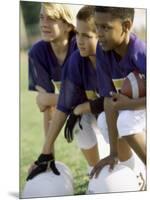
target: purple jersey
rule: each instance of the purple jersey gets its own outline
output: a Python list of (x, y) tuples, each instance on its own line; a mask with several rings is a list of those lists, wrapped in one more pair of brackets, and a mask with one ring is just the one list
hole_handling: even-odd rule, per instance
[(92, 65), (91, 60), (87, 57), (81, 57), (79, 51), (80, 50), (76, 50), (71, 56), (65, 68), (63, 76), (63, 80), (61, 89), (58, 102), (57, 108), (63, 112), (67, 113), (68, 114), (72, 108), (88, 100), (89, 99), (94, 99), (98, 97), (97, 94), (98, 89), (97, 84), (97, 78), (96, 71)]
[(59, 64), (55, 54), (54, 53), (51, 46), (49, 42), (46, 42), (42, 40), (34, 44), (29, 52), (29, 90), (33, 90), (36, 91), (35, 86), (38, 85), (45, 89), (46, 91), (51, 93), (55, 92), (55, 85), (59, 90), (60, 85), (62, 69), (70, 55), (71, 55), (73, 51), (77, 49), (77, 47), (75, 37), (74, 37), (70, 40), (67, 55), (62, 65)]
[(125, 77), (131, 72), (135, 70), (139, 70), (138, 71), (146, 76), (146, 47), (145, 43), (140, 40), (133, 34), (131, 34), (127, 53), (126, 54), (122, 59), (118, 59), (117, 54), (113, 51), (103, 51), (98, 43), (98, 46), (97, 44), (96, 56), (97, 74), (98, 80), (99, 92), (101, 96), (109, 96), (110, 91), (116, 91), (121, 88), (122, 83)]

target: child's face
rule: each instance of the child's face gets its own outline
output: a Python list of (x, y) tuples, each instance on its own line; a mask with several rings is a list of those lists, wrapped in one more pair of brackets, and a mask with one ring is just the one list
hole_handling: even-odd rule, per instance
[(77, 20), (76, 33), (77, 45), (79, 49), (80, 53), (80, 55), (84, 57), (91, 56), (95, 55), (96, 53), (96, 46), (98, 41), (97, 34), (92, 31), (89, 24), (88, 23), (81, 20)]
[(58, 19), (53, 19), (49, 17), (45, 11), (45, 10), (42, 6), (40, 14), (40, 25), (41, 33), (43, 40), (44, 40), (48, 42), (52, 42), (60, 38), (62, 38), (62, 37), (64, 33), (67, 29), (67, 24), (65, 24), (62, 20)]
[(95, 22), (98, 36), (99, 40), (99, 41), (103, 49), (103, 50), (107, 51), (110, 50), (114, 50), (118, 48), (122, 45), (124, 40), (125, 40), (126, 35), (124, 31), (123, 30), (123, 26), (121, 20), (118, 18), (113, 18), (110, 13), (105, 13), (95, 12)]

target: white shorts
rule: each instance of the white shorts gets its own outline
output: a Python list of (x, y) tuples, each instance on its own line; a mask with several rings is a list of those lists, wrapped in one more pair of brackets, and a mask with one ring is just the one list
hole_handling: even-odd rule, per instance
[(119, 137), (135, 134), (145, 133), (146, 131), (146, 114), (145, 110), (126, 110), (124, 111), (119, 111), (119, 117), (118, 115), (117, 125)]
[[(145, 133), (146, 131), (146, 114), (145, 110), (121, 110), (123, 111), (119, 111), (119, 115), (117, 121), (118, 136), (119, 138), (125, 136), (136, 134)], [(108, 131), (105, 114), (103, 111), (99, 116), (97, 121), (98, 127), (99, 127), (102, 134), (105, 139), (106, 142), (109, 142)]]
[(96, 136), (97, 132), (96, 134), (97, 130), (99, 133), (97, 134), (100, 134), (100, 132), (97, 127), (97, 122), (95, 117), (91, 114), (83, 114), (80, 123), (82, 125), (83, 129), (81, 130), (79, 126), (79, 123), (77, 122), (74, 128), (74, 134), (76, 137), (77, 142), (80, 148), (85, 149), (89, 149), (96, 145), (97, 143), (97, 138)]

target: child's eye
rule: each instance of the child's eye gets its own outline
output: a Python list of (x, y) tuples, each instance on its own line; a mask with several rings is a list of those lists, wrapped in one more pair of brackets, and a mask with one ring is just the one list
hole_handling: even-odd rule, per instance
[(107, 25), (101, 25), (95, 24), (97, 30), (101, 31), (105, 31), (106, 32), (110, 30), (112, 28)]
[(94, 37), (85, 33), (80, 33), (76, 31), (76, 37), (81, 37), (83, 39), (85, 38), (90, 39)]
[(103, 24), (102, 29), (107, 32), (109, 29), (109, 27), (105, 25), (104, 26)]
[(54, 22), (52, 23), (56, 22), (56, 19), (54, 19), (50, 17), (46, 18), (49, 20), (47, 21)]
[(104, 27), (104, 31), (108, 31), (113, 29), (113, 26), (109, 25), (105, 25)]
[(83, 34), (83, 38), (84, 37), (89, 39), (93, 37), (92, 36), (87, 34)]
[(89, 38), (89, 39), (93, 37), (89, 35), (85, 35), (85, 37)]

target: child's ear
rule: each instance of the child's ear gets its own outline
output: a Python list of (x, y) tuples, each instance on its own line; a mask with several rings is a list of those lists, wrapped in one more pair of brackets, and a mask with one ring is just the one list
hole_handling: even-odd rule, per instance
[(129, 19), (127, 19), (122, 23), (123, 31), (127, 33), (127, 32), (131, 30), (132, 25), (132, 21)]
[(68, 25), (68, 32), (73, 31), (71, 30), (75, 30), (74, 29), (73, 25)]
[(71, 32), (73, 29), (74, 31), (74, 29), (73, 25), (70, 25), (66, 23), (63, 25), (67, 27), (64, 29), (68, 32)]

